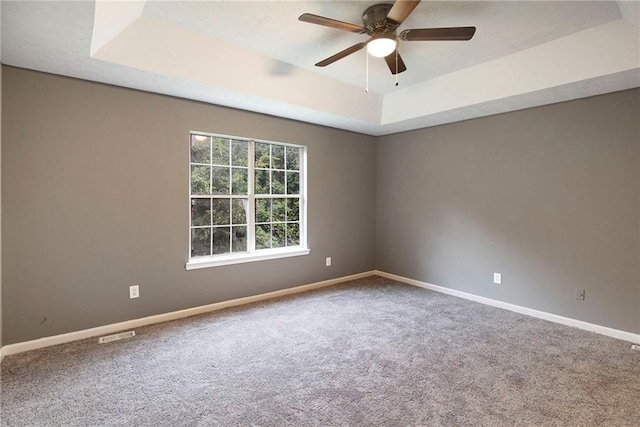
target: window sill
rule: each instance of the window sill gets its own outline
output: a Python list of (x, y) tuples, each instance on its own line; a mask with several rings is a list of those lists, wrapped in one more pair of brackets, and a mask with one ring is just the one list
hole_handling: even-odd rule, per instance
[(186, 270), (190, 270), (206, 268), (229, 265), (267, 260), (283, 258), (306, 255), (310, 254), (310, 249), (299, 247), (289, 248), (269, 250), (259, 251), (249, 254), (244, 253), (238, 254), (200, 258), (188, 261), (185, 266)]

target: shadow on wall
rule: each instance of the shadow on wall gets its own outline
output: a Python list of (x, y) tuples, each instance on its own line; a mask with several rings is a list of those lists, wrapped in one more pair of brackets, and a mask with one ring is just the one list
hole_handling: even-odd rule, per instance
[(295, 71), (295, 66), (285, 62), (277, 60), (273, 60), (270, 69), (270, 74), (274, 76), (287, 76), (292, 75)]

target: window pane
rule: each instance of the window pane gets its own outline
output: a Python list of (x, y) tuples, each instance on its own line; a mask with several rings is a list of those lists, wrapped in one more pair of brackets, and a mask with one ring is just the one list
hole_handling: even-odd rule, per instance
[(246, 226), (239, 227), (232, 227), (232, 252), (247, 252), (247, 230)]
[(248, 194), (248, 169), (232, 168), (232, 194)]
[(209, 137), (201, 135), (191, 135), (191, 163), (199, 163), (210, 164), (210, 147), (211, 142)]
[(248, 199), (233, 199), (232, 206), (232, 224), (246, 224), (247, 222)]
[(229, 140), (225, 138), (216, 137), (212, 138), (213, 145), (212, 156), (213, 164), (224, 165), (229, 165)]
[(255, 244), (256, 249), (263, 249), (270, 248), (271, 232), (271, 224), (265, 224), (263, 225), (257, 225), (255, 228), (255, 237), (256, 241)]
[[(241, 138), (235, 139), (229, 137), (200, 134), (190, 134), (191, 220), (191, 257), (197, 257), (247, 252), (249, 248), (259, 250), (300, 245), (300, 235), (306, 232), (300, 219), (302, 199), (305, 195), (302, 186), (302, 164), (305, 147), (294, 147), (279, 143), (257, 142)], [(250, 205), (254, 207), (255, 212), (248, 211)], [(253, 176), (254, 182), (248, 183)]]
[(255, 170), (255, 194), (270, 194), (270, 171), (266, 170)]
[(272, 169), (284, 169), (284, 163), (285, 147), (281, 145), (271, 144), (271, 164)]
[(299, 194), (299, 173), (297, 172), (287, 172), (287, 194)]
[(286, 216), (287, 221), (299, 221), (299, 211), (300, 199), (296, 198), (289, 198), (291, 199), (287, 199), (287, 212)]
[(255, 167), (266, 168), (270, 168), (270, 163), (269, 161), (270, 157), (269, 148), (269, 144), (261, 143), (256, 142), (255, 145)]
[(217, 167), (213, 166), (212, 169), (213, 176), (212, 177), (212, 194), (230, 194), (229, 179), (229, 167)]
[(286, 219), (286, 212), (285, 214), (286, 206), (286, 199), (272, 199), (272, 222), (284, 222)]
[(283, 223), (277, 223), (272, 225), (272, 247), (283, 247), (286, 245), (285, 224)]
[(299, 163), (300, 149), (293, 147), (286, 147), (286, 170), (299, 170)]
[(211, 229), (209, 228), (196, 228), (191, 230), (191, 257), (200, 256), (209, 256), (211, 253), (210, 247)]
[(249, 148), (248, 141), (232, 140), (232, 166), (248, 166), (248, 162)]
[(285, 194), (285, 172), (281, 171), (271, 171), (272, 179), (272, 194)]
[(192, 226), (206, 226), (211, 225), (211, 199), (192, 199), (191, 218), (191, 222)]
[(210, 194), (210, 166), (195, 166), (195, 165), (191, 167), (191, 194)]
[(300, 244), (299, 229), (299, 224), (297, 223), (288, 223), (287, 226), (287, 246), (296, 246)]
[(226, 225), (230, 224), (230, 199), (212, 199), (212, 207), (213, 225)]
[(230, 228), (226, 227), (219, 228), (213, 228), (213, 254), (222, 254), (230, 252)]
[(263, 222), (271, 222), (271, 199), (256, 199), (256, 205), (255, 203), (256, 209), (256, 222), (260, 223)]

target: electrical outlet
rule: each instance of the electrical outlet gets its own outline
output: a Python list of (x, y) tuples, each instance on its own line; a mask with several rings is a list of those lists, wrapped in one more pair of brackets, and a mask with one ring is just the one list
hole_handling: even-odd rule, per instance
[(129, 287), (129, 295), (130, 299), (139, 298), (139, 285), (133, 285)]
[(331, 257), (326, 257), (326, 266), (328, 267), (332, 265), (332, 261)]
[(494, 271), (493, 276), (493, 283), (496, 284), (501, 284), (501, 273), (495, 273)]
[(580, 300), (584, 301), (585, 299), (585, 289), (576, 288), (575, 297), (576, 300)]

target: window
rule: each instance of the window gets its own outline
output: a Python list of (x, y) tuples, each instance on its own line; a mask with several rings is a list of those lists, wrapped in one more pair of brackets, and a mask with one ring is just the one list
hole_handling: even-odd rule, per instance
[(196, 132), (190, 132), (190, 254), (187, 269), (208, 267), (252, 261), (309, 254), (306, 244), (306, 150), (303, 146)]

